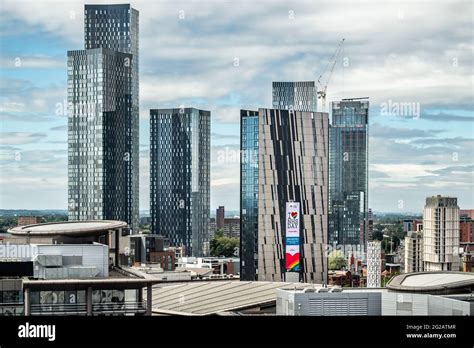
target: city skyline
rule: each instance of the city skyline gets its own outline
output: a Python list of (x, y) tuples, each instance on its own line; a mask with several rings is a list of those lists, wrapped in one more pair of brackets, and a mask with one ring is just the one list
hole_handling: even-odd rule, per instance
[[(457, 197), (459, 206), (465, 209), (474, 205), (471, 195), (473, 182), (473, 103), (470, 97), (470, 40), (468, 29), (472, 4), (464, 1), (447, 4), (382, 4), (364, 2), (358, 9), (344, 9), (344, 2), (314, 4), (307, 2), (296, 4), (275, 3), (268, 6), (242, 1), (237, 4), (220, 4), (209, 2), (203, 7), (187, 2), (151, 4), (134, 0), (131, 5), (140, 11), (140, 81), (140, 210), (149, 210), (149, 110), (183, 105), (211, 111), (211, 209), (224, 204), (230, 211), (239, 209), (239, 135), (238, 130), (240, 110), (272, 106), (271, 84), (275, 81), (305, 81), (316, 80), (342, 37), (346, 38), (345, 48), (328, 89), (327, 105), (343, 98), (370, 96), (369, 157), (369, 206), (375, 211), (405, 212), (421, 211), (426, 197), (438, 194)], [(2, 6), (1, 77), (1, 190), (0, 209), (67, 209), (67, 95), (66, 50), (83, 48), (83, 15), (85, 2), (55, 3), (44, 10), (40, 4), (53, 2), (6, 1)], [(347, 16), (355, 16), (353, 21), (343, 22)], [(278, 29), (272, 25), (276, 19), (279, 23)], [(436, 20), (442, 14), (445, 21)], [(372, 35), (380, 30), (384, 35)]]

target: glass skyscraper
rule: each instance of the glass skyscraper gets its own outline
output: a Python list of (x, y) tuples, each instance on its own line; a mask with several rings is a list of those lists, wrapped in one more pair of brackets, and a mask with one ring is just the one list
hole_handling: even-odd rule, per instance
[(301, 111), (316, 112), (317, 110), (317, 89), (314, 81), (304, 81), (300, 82), (272, 82), (272, 102), (273, 108), (278, 109)]
[(209, 251), (208, 233), (210, 205), (210, 112), (191, 108), (150, 110), (150, 198), (151, 228), (153, 233), (161, 234), (169, 239), (170, 246), (185, 246), (187, 256), (207, 256)]
[(68, 180), (69, 220), (110, 219), (126, 221), (133, 232), (138, 232), (139, 196), (138, 178), (139, 174), (138, 93), (138, 12), (127, 5), (85, 5), (84, 22), (85, 50), (68, 51), (68, 148)]
[(332, 122), (330, 128), (330, 146), (329, 193), (330, 197), (329, 206), (330, 215), (329, 220), (329, 242), (341, 245), (356, 245), (361, 244), (365, 246), (369, 238), (368, 233), (368, 122), (369, 101), (365, 100), (342, 99), (344, 100), (332, 103)]
[(258, 111), (241, 110), (241, 137), (240, 142), (241, 146), (240, 195), (240, 209), (241, 213), (240, 220), (241, 225), (240, 250), (241, 265), (240, 270), (242, 280), (255, 280), (257, 275), (258, 263), (258, 180), (259, 176), (258, 167), (258, 141), (259, 115)]
[(299, 277), (301, 281), (322, 283), (326, 281), (327, 267), (324, 246), (327, 242), (328, 209), (327, 205), (328, 191), (328, 114), (311, 112), (271, 109), (259, 109), (258, 113), (254, 111), (241, 110), (241, 264), (241, 280), (285, 281), (287, 276), (285, 265), (286, 203), (294, 201), (300, 203), (300, 265)]
[(133, 173), (128, 155), (132, 150), (129, 140), (132, 100), (132, 72), (129, 62), (133, 60), (132, 55), (101, 48), (95, 49), (68, 51), (68, 182), (69, 220), (120, 220), (130, 223), (133, 219), (132, 203), (130, 197), (130, 177)]

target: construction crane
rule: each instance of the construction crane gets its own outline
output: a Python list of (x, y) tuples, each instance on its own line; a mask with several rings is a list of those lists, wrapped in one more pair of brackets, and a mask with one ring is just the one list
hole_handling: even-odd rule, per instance
[[(318, 98), (322, 100), (322, 111), (325, 111), (326, 105), (326, 91), (339, 56), (342, 51), (345, 38), (343, 38), (339, 44), (335, 52), (329, 61), (326, 67), (323, 71), (319, 77), (317, 81), (320, 90), (317, 92)], [(324, 84), (322, 84), (322, 77), (327, 74), (328, 75)]]

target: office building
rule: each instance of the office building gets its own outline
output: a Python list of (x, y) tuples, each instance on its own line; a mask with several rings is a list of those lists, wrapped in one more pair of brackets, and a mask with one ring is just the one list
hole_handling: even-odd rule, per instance
[(439, 195), (426, 198), (426, 203), (423, 214), (423, 258), (425, 271), (458, 271), (460, 266), (459, 253), (459, 208), (457, 204), (457, 198), (449, 197), (443, 197)]
[(381, 287), (381, 269), (382, 265), (381, 258), (381, 243), (378, 241), (367, 242), (367, 288), (377, 288)]
[(210, 206), (210, 112), (191, 108), (150, 110), (150, 198), (151, 228), (153, 233), (162, 235), (168, 239), (171, 246), (184, 246), (188, 256), (206, 256), (208, 249), (209, 216)]
[(274, 109), (281, 109), (299, 111), (317, 112), (317, 88), (314, 81), (304, 81), (302, 82), (272, 82), (272, 104)]
[(139, 65), (138, 12), (127, 4), (120, 5), (85, 5), (84, 16), (84, 25), (85, 51), (68, 51), (69, 159), (69, 220), (104, 219), (116, 219), (126, 221), (133, 232), (137, 233), (139, 224), (139, 107)]
[(410, 231), (405, 238), (404, 249), (405, 247), (405, 273), (418, 272), (423, 272), (423, 235), (422, 231)]
[(223, 229), (224, 225), (225, 211), (225, 207), (220, 205), (218, 209), (216, 209), (216, 229)]
[(365, 100), (342, 99), (344, 100), (332, 103), (332, 122), (330, 127), (329, 186), (329, 242), (341, 245), (355, 245), (360, 244), (365, 245), (369, 239), (368, 198), (368, 122), (369, 101)]
[[(327, 261), (323, 248), (327, 241), (328, 121), (328, 113), (319, 113), (272, 109), (260, 109), (257, 111), (241, 110), (241, 258), (241, 280), (252, 280), (285, 281), (289, 277), (297, 281), (325, 283), (327, 278)], [(299, 224), (292, 233), (296, 234), (289, 243), (287, 232), (288, 228), (287, 208), (290, 203), (295, 207), (290, 216)], [(290, 244), (293, 252), (288, 256)], [(290, 263), (289, 256), (295, 258)]]

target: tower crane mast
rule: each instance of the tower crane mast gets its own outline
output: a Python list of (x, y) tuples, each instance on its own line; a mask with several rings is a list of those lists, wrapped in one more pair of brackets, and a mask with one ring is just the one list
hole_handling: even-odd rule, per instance
[[(338, 59), (340, 54), (342, 51), (345, 38), (343, 38), (339, 44), (336, 50), (326, 66), (326, 67), (317, 80), (320, 90), (317, 92), (318, 98), (322, 100), (322, 111), (325, 111), (326, 105), (326, 93), (328, 85), (330, 81)], [(323, 85), (323, 78), (327, 73), (327, 77)]]

